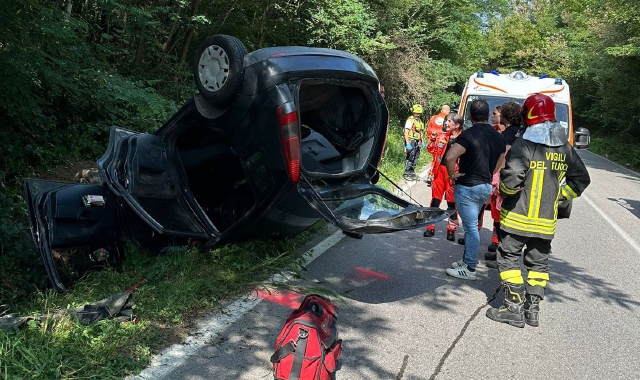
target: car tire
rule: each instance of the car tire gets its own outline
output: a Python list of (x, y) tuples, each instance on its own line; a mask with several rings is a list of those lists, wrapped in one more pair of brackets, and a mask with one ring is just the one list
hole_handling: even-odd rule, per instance
[(572, 201), (571, 201), (569, 202), (568, 202), (567, 206), (562, 208), (559, 207), (558, 210), (558, 218), (560, 219), (569, 218), (572, 210)]
[(247, 49), (241, 41), (232, 36), (219, 34), (208, 37), (199, 45), (194, 58), (193, 69), (194, 77), (199, 93), (210, 102), (219, 104), (231, 101), (236, 95), (242, 86), (244, 73), (243, 61), (244, 57), (247, 53)]

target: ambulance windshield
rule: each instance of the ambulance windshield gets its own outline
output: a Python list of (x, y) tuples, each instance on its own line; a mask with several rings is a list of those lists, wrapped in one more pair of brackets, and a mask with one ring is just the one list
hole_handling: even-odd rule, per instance
[[(520, 104), (524, 102), (525, 98), (519, 98), (504, 96), (505, 97), (498, 96), (476, 95), (471, 95), (467, 97), (464, 110), (462, 111), (462, 115), (465, 121), (464, 126), (464, 130), (472, 126), (471, 122), (469, 118), (469, 106), (472, 101), (479, 99), (487, 101), (489, 105), (489, 114), (490, 116), (494, 108), (509, 101), (514, 101)], [(567, 104), (560, 103), (556, 103), (556, 119), (564, 128), (569, 128), (569, 109)]]

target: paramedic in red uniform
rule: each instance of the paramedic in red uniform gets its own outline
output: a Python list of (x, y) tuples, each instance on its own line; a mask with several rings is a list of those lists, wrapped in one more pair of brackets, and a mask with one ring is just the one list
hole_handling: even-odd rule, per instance
[[(455, 141), (458, 136), (462, 131), (462, 126), (465, 120), (458, 114), (448, 114), (443, 128), (443, 132), (439, 137), (431, 136), (426, 150), (434, 156), (433, 176), (434, 175), (431, 188), (432, 192), (431, 207), (440, 207), (443, 197), (446, 197), (447, 205), (447, 210), (455, 210), (454, 188), (449, 177), (445, 166), (441, 161), (448, 149)], [(449, 219), (446, 238), (451, 241), (455, 241), (455, 233), (458, 225), (457, 214), (454, 213)], [(435, 225), (429, 225), (423, 235), (425, 237), (432, 237), (435, 233)]]
[[(440, 113), (432, 116), (429, 121), (427, 125), (427, 136), (430, 140), (433, 137), (438, 139), (439, 135), (443, 133), (444, 122), (446, 117), (450, 112), (450, 107), (447, 105), (442, 105)], [(433, 179), (434, 174), (433, 170), (434, 162), (434, 157), (432, 154), (432, 159), (428, 174), (427, 183), (430, 185)]]

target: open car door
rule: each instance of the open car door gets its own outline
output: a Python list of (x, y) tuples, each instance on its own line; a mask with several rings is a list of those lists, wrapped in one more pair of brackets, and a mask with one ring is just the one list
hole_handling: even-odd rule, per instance
[(47, 275), (56, 291), (63, 292), (67, 290), (67, 284), (82, 276), (87, 270), (105, 266), (115, 266), (122, 259), (122, 232), (114, 226), (121, 226), (118, 214), (117, 203), (113, 195), (106, 186), (28, 179), (25, 183), (25, 194), (32, 237), (41, 255)]
[(364, 176), (360, 182), (328, 184), (322, 181), (313, 182), (313, 179), (302, 176), (301, 180), (298, 186), (298, 191), (324, 218), (344, 231), (356, 232), (365, 234), (384, 233), (417, 228), (437, 223), (445, 219), (454, 212), (432, 207), (424, 207), (412, 204), (373, 184)]
[(164, 141), (156, 135), (133, 132), (112, 126), (108, 150), (98, 162), (98, 167), (111, 190), (122, 199), (150, 226), (158, 233), (184, 237), (210, 240), (216, 236), (210, 223), (206, 223), (206, 218), (188, 188), (187, 182), (179, 170), (178, 165), (172, 158), (172, 152)]

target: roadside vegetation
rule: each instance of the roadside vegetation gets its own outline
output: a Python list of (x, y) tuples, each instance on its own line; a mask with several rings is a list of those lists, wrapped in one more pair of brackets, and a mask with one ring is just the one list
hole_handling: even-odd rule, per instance
[[(28, 229), (22, 186), (25, 177), (49, 177), (52, 169), (73, 168), (79, 162), (93, 162), (104, 153), (112, 124), (143, 132), (156, 131), (195, 90), (189, 66), (197, 44), (208, 35), (222, 33), (237, 36), (251, 50), (267, 46), (294, 45), (330, 47), (355, 53), (370, 63), (384, 83), (391, 121), (381, 172), (399, 181), (404, 165), (402, 126), (412, 104), (419, 103), (425, 107), (425, 121), (444, 104), (457, 105), (464, 81), (475, 71), (524, 72), (563, 78), (572, 86), (574, 125), (591, 129), (591, 150), (629, 168), (640, 171), (640, 99), (628, 93), (640, 84), (640, 4), (635, 0), (606, 1), (602, 0), (455, 0), (309, 0), (304, 2), (231, 0), (82, 0), (0, 0), (3, 22), (0, 26), (0, 273), (0, 304), (10, 305), (10, 312), (20, 316), (50, 315), (40, 323), (32, 321), (18, 331), (0, 332), (0, 379), (121, 378), (146, 366), (151, 355), (164, 345), (179, 340), (182, 332), (191, 327), (194, 317), (283, 270), (297, 272), (302, 261), (296, 253), (317, 231), (309, 231), (288, 241), (258, 241), (235, 244), (204, 252), (189, 249), (168, 254), (155, 254), (128, 247), (122, 267), (93, 273), (78, 281), (68, 294), (60, 295), (48, 290), (48, 281)], [(68, 317), (53, 317), (60, 311), (94, 302), (146, 280), (135, 292), (135, 313), (141, 318), (138, 323), (101, 322), (87, 327)], [(71, 180), (76, 172), (55, 170), (57, 180)], [(420, 167), (428, 162), (427, 154), (421, 155)], [(378, 184), (392, 188), (383, 177)]]

